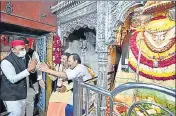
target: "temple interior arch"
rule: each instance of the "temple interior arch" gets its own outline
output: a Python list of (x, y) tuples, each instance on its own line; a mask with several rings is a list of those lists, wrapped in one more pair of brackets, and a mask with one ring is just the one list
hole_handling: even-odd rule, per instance
[[(96, 33), (95, 29), (91, 29), (88, 27), (81, 27), (78, 29), (73, 30), (72, 34), (71, 32), (70, 34), (66, 39), (65, 37), (66, 41), (66, 44), (64, 48), (65, 53), (66, 52), (73, 53), (78, 53), (81, 57), (83, 64), (85, 64), (92, 68), (95, 72), (97, 74), (98, 74), (97, 59), (97, 54), (95, 50), (96, 46)], [(92, 56), (90, 57), (87, 56)]]

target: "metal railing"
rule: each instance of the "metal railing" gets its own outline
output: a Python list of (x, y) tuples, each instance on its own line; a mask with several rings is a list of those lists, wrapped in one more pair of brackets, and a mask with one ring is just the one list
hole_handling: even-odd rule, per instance
[[(120, 93), (126, 90), (133, 89), (148, 89), (160, 92), (168, 95), (172, 97), (176, 98), (176, 91), (169, 88), (164, 87), (152, 84), (142, 83), (131, 82), (129, 83), (123, 84), (119, 86), (112, 91), (109, 91), (99, 87), (83, 82), (83, 80), (82, 78), (78, 78), (73, 81), (74, 82), (73, 89), (73, 100), (74, 112), (74, 116), (82, 116), (83, 114), (83, 109), (85, 110), (85, 115), (88, 116), (89, 116), (89, 92), (92, 91), (96, 92), (100, 98), (103, 96), (109, 97), (110, 99), (110, 116), (119, 115), (113, 111), (114, 107), (114, 97)], [(144, 103), (152, 104), (161, 108), (165, 110), (170, 116), (174, 116), (174, 113), (170, 111), (166, 108), (162, 106), (160, 106), (154, 103), (150, 103), (146, 101), (140, 101), (142, 102), (138, 102), (134, 103), (131, 107), (130, 106), (128, 112), (128, 116), (130, 116), (131, 112), (134, 112), (133, 109), (136, 105), (139, 105), (139, 103)], [(102, 109), (100, 103), (101, 103), (101, 99), (100, 99), (96, 101), (97, 106), (95, 110), (96, 110), (96, 116), (101, 116), (101, 111)], [(86, 90), (84, 92), (87, 94), (84, 96), (85, 98), (85, 108), (83, 108), (83, 88), (84, 89)]]

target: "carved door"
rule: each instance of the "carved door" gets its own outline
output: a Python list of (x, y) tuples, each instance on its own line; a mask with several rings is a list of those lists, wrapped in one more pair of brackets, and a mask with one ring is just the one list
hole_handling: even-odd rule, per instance
[[(46, 47), (47, 49), (46, 44), (46, 36), (42, 36), (38, 38), (37, 37), (36, 44), (36, 50), (39, 55), (41, 62), (45, 62), (46, 60)], [(41, 92), (40, 93), (38, 106), (40, 107), (43, 112), (46, 110), (46, 90), (45, 89), (41, 89)], [(44, 73), (42, 74), (43, 80), (47, 81), (46, 80), (46, 73)]]

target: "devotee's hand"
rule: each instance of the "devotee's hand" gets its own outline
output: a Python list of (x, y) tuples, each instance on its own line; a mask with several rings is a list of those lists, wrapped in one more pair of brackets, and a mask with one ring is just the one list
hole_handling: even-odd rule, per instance
[(46, 85), (45, 84), (44, 80), (42, 79), (38, 81), (40, 82), (39, 83), (40, 87), (44, 89)]
[(27, 67), (28, 72), (34, 71), (36, 67), (37, 64), (35, 60), (30, 60), (28, 64), (28, 69)]
[(46, 72), (49, 68), (47, 64), (45, 63), (41, 63), (39, 67), (40, 71)]

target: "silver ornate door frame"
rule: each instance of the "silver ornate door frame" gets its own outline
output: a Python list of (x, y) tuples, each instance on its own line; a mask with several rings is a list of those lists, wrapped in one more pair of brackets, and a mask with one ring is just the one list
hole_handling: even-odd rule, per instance
[[(39, 57), (41, 61), (41, 62), (45, 62), (46, 60), (46, 47), (47, 49), (46, 40), (46, 36), (42, 36), (36, 39), (36, 45), (37, 43), (36, 48), (36, 50), (39, 55)], [(38, 105), (43, 112), (47, 111), (46, 110), (46, 90), (41, 88), (40, 94), (39, 97), (39, 101)], [(46, 81), (46, 73), (42, 73), (43, 80)]]
[(141, 4), (143, 4), (143, 1), (61, 1), (63, 2), (58, 2), (58, 4), (57, 5), (52, 7), (51, 9), (53, 13), (57, 14), (58, 22), (57, 20), (58, 30), (58, 34), (61, 38), (62, 44), (64, 44), (66, 39), (69, 35), (71, 33), (75, 30), (77, 30), (81, 27), (83, 27), (87, 26), (90, 28), (95, 28), (96, 32), (96, 49), (98, 56), (99, 61), (98, 66), (99, 67), (98, 72), (99, 80), (104, 80), (99, 83), (99, 84), (106, 88), (106, 78), (107, 54), (107, 47), (110, 41), (114, 39), (115, 37), (115, 32), (118, 27), (122, 23), (123, 23), (126, 18), (127, 14), (125, 13), (132, 7)]

